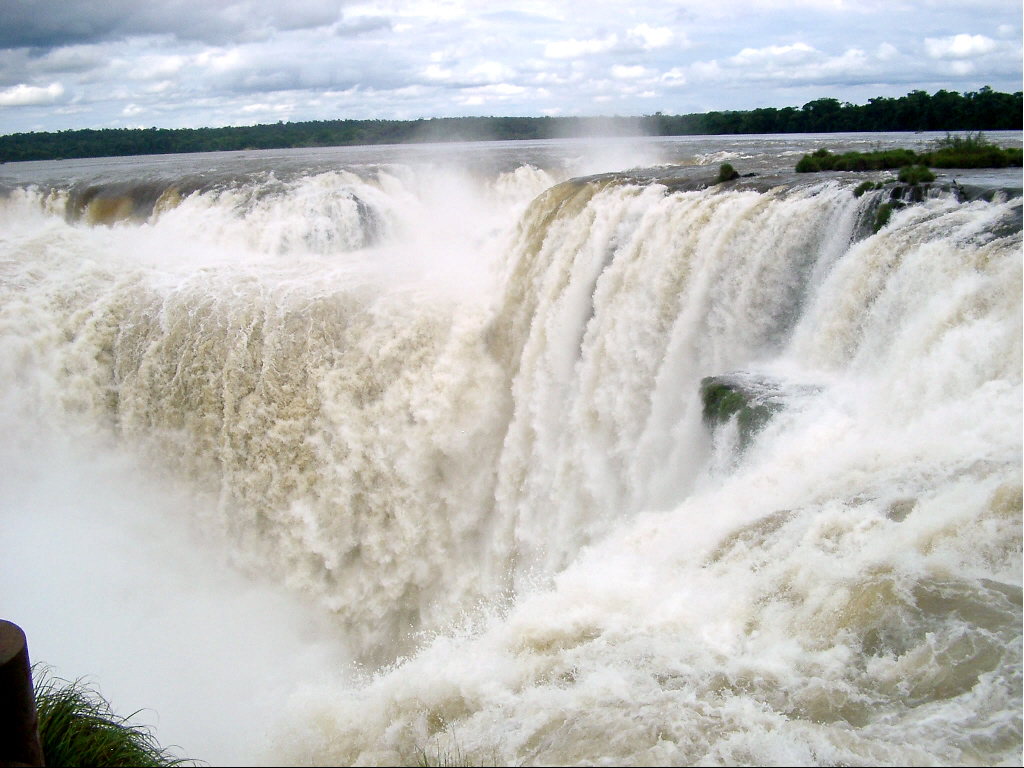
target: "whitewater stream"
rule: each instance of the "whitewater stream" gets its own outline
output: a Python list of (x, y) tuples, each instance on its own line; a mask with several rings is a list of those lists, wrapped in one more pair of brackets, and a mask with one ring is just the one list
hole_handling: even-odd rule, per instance
[[(1022, 171), (944, 172), (922, 193), (892, 183), (893, 173), (794, 174), (796, 160), (813, 149), (927, 148), (937, 134), (850, 134), (513, 142), (248, 152), (0, 164), (0, 615), (25, 629), (32, 659), (66, 680), (83, 677), (180, 755), (214, 764), (757, 765), (1021, 765), (1022, 755)], [(707, 377), (753, 383), (771, 393), (771, 411), (752, 428), (738, 416), (713, 418), (701, 396)], [(1020, 132), (991, 134), (1001, 145), (1021, 147)], [(716, 184), (723, 161), (743, 176)]]

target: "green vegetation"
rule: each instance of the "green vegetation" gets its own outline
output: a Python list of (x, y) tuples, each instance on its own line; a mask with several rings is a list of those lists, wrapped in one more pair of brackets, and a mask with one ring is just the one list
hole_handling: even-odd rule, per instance
[[(1024, 92), (1000, 93), (988, 87), (962, 94), (941, 90), (932, 95), (918, 89), (900, 98), (874, 98), (862, 106), (822, 98), (797, 107), (714, 112), (673, 116), (659, 113), (642, 117), (471, 117), (405, 121), (383, 120), (334, 120), (239, 127), (184, 129), (114, 129), (24, 133), (0, 136), (0, 162), (67, 158), (402, 143), (414, 142), (543, 139), (584, 135), (651, 135), (655, 136), (941, 130), (946, 131), (1020, 130), (1024, 125)], [(938, 167), (981, 167), (934, 165)]]
[(880, 229), (886, 225), (891, 217), (894, 207), (892, 203), (884, 203), (877, 208), (873, 231), (877, 233)]
[[(933, 150), (919, 154), (910, 149), (898, 149), (834, 154), (823, 148), (805, 156), (796, 164), (796, 171), (801, 173), (823, 171), (858, 171), (900, 169), (916, 166), (927, 168), (997, 168), (1022, 166), (1022, 150), (1013, 148), (1004, 149), (992, 144), (979, 132), (962, 137), (945, 137)], [(922, 182), (935, 180), (933, 175), (930, 179), (922, 178)], [(905, 180), (901, 171), (900, 181)]]
[(876, 190), (882, 188), (883, 183), (881, 182), (864, 181), (854, 189), (854, 196), (858, 198), (868, 191)]
[(968, 133), (964, 136), (947, 136), (937, 144), (935, 150), (929, 153), (927, 165), (937, 168), (998, 168), (1022, 165), (1022, 149), (1001, 149), (987, 140), (980, 131), (976, 134)]
[(905, 166), (900, 169), (898, 181), (914, 185), (931, 182), (935, 180), (935, 176), (925, 165), (914, 165), (910, 166)]
[(140, 766), (149, 767), (191, 765), (195, 763), (176, 758), (167, 750), (160, 747), (148, 728), (128, 723), (134, 714), (126, 718), (116, 715), (102, 696), (81, 681), (70, 682), (51, 677), (45, 668), (35, 665), (33, 672), (40, 739), (46, 766), (92, 766), (99, 768), (122, 766)]
[(719, 175), (717, 181), (720, 183), (733, 180), (739, 178), (740, 175), (731, 164), (725, 163), (720, 166)]
[(802, 173), (824, 171), (860, 171), (897, 169), (909, 165), (920, 164), (920, 158), (912, 150), (898, 149), (867, 152), (849, 152), (842, 154), (834, 154), (825, 149), (820, 149), (812, 154), (806, 155), (796, 164), (796, 171)]
[(768, 422), (774, 414), (780, 409), (780, 405), (769, 398), (759, 397), (744, 383), (726, 375), (727, 376), (705, 377), (700, 384), (700, 394), (703, 406), (702, 413), (704, 421), (713, 428), (728, 423), (735, 415), (737, 422), (741, 449), (746, 447), (753, 438)]

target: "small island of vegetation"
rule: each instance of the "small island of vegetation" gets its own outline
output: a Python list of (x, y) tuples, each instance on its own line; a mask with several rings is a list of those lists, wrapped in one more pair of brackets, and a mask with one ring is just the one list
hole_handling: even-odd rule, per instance
[(802, 173), (825, 171), (862, 171), (904, 169), (920, 169), (913, 172), (901, 170), (900, 180), (909, 180), (910, 176), (920, 180), (934, 180), (927, 168), (951, 168), (964, 169), (1021, 167), (1024, 154), (1020, 148), (1001, 148), (991, 143), (980, 133), (969, 133), (965, 136), (949, 136), (938, 142), (935, 149), (920, 154), (908, 149), (895, 149), (866, 152), (848, 152), (841, 154), (834, 154), (823, 148), (805, 156), (796, 164), (796, 171)]

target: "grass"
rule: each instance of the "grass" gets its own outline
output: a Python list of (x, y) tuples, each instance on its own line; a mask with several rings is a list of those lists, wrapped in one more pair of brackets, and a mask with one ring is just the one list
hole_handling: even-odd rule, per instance
[(412, 760), (405, 756), (404, 763), (419, 768), (466, 768), (492, 766), (500, 765), (496, 747), (489, 761), (479, 757), (474, 758), (471, 754), (464, 751), (460, 745), (453, 726), (447, 723), (444, 727), (443, 733), (435, 734), (428, 746), (417, 748)]
[(882, 183), (880, 182), (864, 181), (854, 189), (854, 196), (859, 198), (861, 196), (866, 192), (882, 188)]
[(914, 185), (931, 182), (935, 180), (935, 176), (926, 165), (914, 165), (912, 166), (905, 166), (899, 170), (899, 181)]
[(195, 765), (194, 761), (180, 759), (159, 745), (148, 727), (129, 723), (137, 712), (126, 718), (115, 714), (106, 700), (94, 689), (80, 680), (72, 682), (52, 677), (47, 668), (34, 665), (33, 674), (40, 740), (46, 766), (92, 766), (99, 768), (122, 766), (141, 766), (147, 768), (167, 766)]
[(732, 165), (728, 163), (725, 163), (720, 166), (720, 170), (717, 182), (720, 183), (733, 180), (739, 178), (740, 174), (736, 171)]
[(1003, 149), (991, 143), (980, 133), (963, 136), (948, 136), (935, 144), (932, 150), (920, 154), (908, 149), (877, 150), (863, 153), (853, 152), (834, 154), (823, 148), (804, 156), (796, 165), (796, 172), (893, 170), (913, 166), (932, 168), (989, 168), (1020, 167), (1024, 162), (1024, 154), (1021, 149)]
[(848, 152), (840, 155), (831, 153), (826, 149), (819, 149), (815, 153), (803, 156), (796, 166), (796, 171), (801, 173), (825, 171), (860, 171), (897, 169), (906, 165), (920, 164), (920, 159), (912, 150), (902, 149), (866, 152)]
[(965, 136), (952, 136), (947, 133), (945, 139), (938, 141), (935, 148), (929, 155), (929, 166), (939, 168), (998, 168), (1022, 165), (1022, 149), (1002, 149), (988, 141), (980, 131), (976, 134), (969, 133)]
[(873, 227), (874, 232), (876, 233), (888, 223), (891, 217), (894, 207), (891, 203), (884, 203), (878, 207)]
[(936, 149), (940, 150), (947, 149), (952, 149), (958, 151), (974, 151), (992, 146), (991, 144), (981, 131), (976, 133), (970, 132), (964, 135), (953, 135), (947, 132), (945, 138), (938, 140), (935, 144)]

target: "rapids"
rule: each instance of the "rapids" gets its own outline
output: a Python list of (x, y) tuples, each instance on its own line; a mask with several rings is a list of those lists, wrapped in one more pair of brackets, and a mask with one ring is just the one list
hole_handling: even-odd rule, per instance
[[(871, 224), (892, 186), (855, 197), (857, 183), (889, 174), (789, 174), (798, 156), (834, 137), (618, 141), (611, 161), (580, 141), (13, 164), (0, 170), (0, 521), (0, 612), (26, 629), (33, 658), (72, 675), (94, 675), (113, 699), (158, 712), (157, 736), (193, 758), (222, 763), (404, 764), (421, 759), (491, 764), (1020, 764), (1022, 735), (1022, 259), (1020, 171), (996, 179), (994, 194), (965, 193), (948, 174), (876, 232)], [(702, 415), (701, 379), (731, 373), (769, 378), (788, 393), (784, 406), (747, 442), (734, 422), (713, 430)], [(758, 175), (714, 185), (720, 161)], [(907, 145), (920, 138), (892, 134), (842, 140)]]

